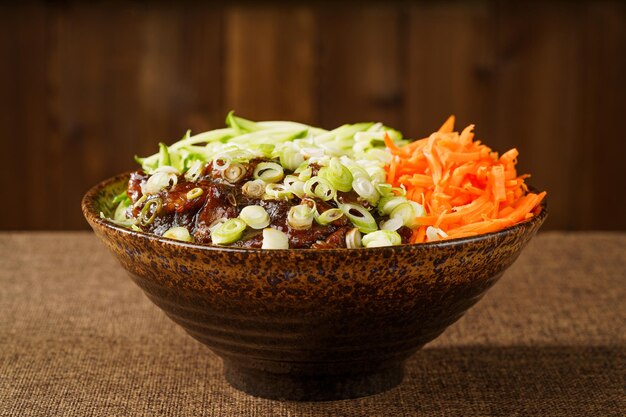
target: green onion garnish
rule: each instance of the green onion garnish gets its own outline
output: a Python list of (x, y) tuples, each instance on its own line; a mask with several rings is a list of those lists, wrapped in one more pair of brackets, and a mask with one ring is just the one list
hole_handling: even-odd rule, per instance
[(253, 181), (249, 181), (245, 183), (242, 187), (243, 194), (247, 196), (252, 198), (256, 198), (260, 199), (265, 193), (266, 187), (266, 183), (262, 180), (255, 180)]
[[(386, 133), (400, 146), (406, 143), (399, 133), (379, 123), (360, 123), (342, 126), (330, 131), (294, 122), (278, 121), (256, 122), (239, 117), (232, 112), (225, 119), (228, 127), (193, 135), (188, 131), (182, 139), (168, 146), (161, 143), (156, 154), (138, 160), (149, 177), (142, 185), (142, 195), (136, 205), (142, 209), (137, 224), (145, 226), (153, 223), (164, 202), (153, 198), (163, 194), (184, 175), (186, 181), (197, 182), (201, 179), (211, 180), (218, 176), (225, 182), (242, 185), (241, 191), (249, 204), (268, 199), (292, 199), (296, 197), (303, 202), (290, 209), (287, 219), (289, 226), (296, 229), (309, 228), (314, 220), (321, 225), (328, 225), (345, 215), (355, 227), (346, 237), (347, 247), (359, 247), (361, 234), (376, 232), (380, 228), (369, 210), (377, 210), (384, 219), (379, 226), (384, 231), (392, 232), (403, 226), (415, 227), (424, 213), (423, 207), (404, 198), (406, 191), (387, 183), (385, 165), (390, 162), (391, 155), (386, 148), (384, 140)], [(267, 227), (272, 222), (263, 206), (251, 206), (242, 210), (239, 219), (221, 220), (210, 227), (213, 244), (229, 244), (239, 239), (247, 226), (259, 229), (266, 229), (269, 236), (263, 243), (269, 247), (288, 247), (288, 239), (284, 233)], [(127, 223), (126, 217), (131, 203), (122, 193), (114, 202), (116, 208), (113, 217)], [(318, 214), (314, 201), (328, 201), (335, 207)], [(243, 181), (248, 172), (248, 162), (264, 158), (256, 164), (253, 174), (254, 181)], [(336, 194), (353, 192), (359, 199), (347, 205)], [(188, 201), (199, 198), (205, 191), (197, 186), (186, 193)], [(277, 236), (281, 243), (273, 243), (272, 236)], [(212, 170), (204, 177), (205, 171), (210, 165)], [(395, 241), (386, 234), (386, 240)]]
[(332, 158), (328, 166), (320, 169), (318, 175), (327, 180), (337, 191), (347, 192), (351, 190), (353, 178), (349, 169), (340, 162), (338, 158)]
[(231, 163), (227, 168), (222, 171), (222, 175), (224, 179), (231, 183), (236, 183), (246, 175), (247, 169), (242, 165), (238, 163)]
[(312, 175), (312, 170), (311, 168), (307, 166), (307, 167), (301, 170), (300, 172), (296, 171), (295, 173), (298, 173), (298, 179), (304, 182), (310, 179)]
[(235, 219), (230, 219), (216, 226), (215, 228), (211, 229), (211, 239), (214, 244), (222, 245), (231, 243), (235, 242), (241, 238), (242, 234), (246, 227), (246, 223), (242, 220), (238, 218), (233, 218)]
[(378, 227), (374, 218), (369, 211), (362, 206), (354, 204), (340, 204), (339, 207), (352, 223), (363, 233), (369, 233), (377, 230)]
[(258, 205), (250, 205), (252, 206), (247, 206), (242, 209), (239, 216), (248, 226), (254, 229), (263, 229), (267, 227), (270, 223), (270, 217), (267, 212), (264, 208)]
[(302, 230), (310, 228), (315, 217), (316, 209), (314, 204), (311, 206), (307, 204), (301, 204), (296, 206), (291, 207), (288, 214), (287, 221), (290, 227), (297, 230)]
[(173, 186), (177, 184), (178, 178), (176, 174), (176, 170), (172, 167), (164, 166), (157, 169), (148, 179), (144, 185), (142, 189), (145, 194), (156, 194), (165, 188)]
[(166, 231), (163, 235), (164, 237), (177, 240), (186, 242), (190, 242), (193, 240), (187, 228), (183, 227), (172, 227)]
[(390, 215), (393, 210), (398, 206), (408, 201), (405, 197), (393, 196), (389, 195), (387, 196), (383, 197), (378, 201), (377, 210), (380, 215)]
[(271, 183), (266, 185), (265, 194), (272, 199), (280, 199), (284, 200), (289, 199), (293, 197), (293, 195), (289, 188), (283, 184), (279, 184)]
[(204, 192), (205, 191), (201, 188), (197, 187), (187, 192), (186, 196), (188, 200), (191, 200), (201, 196)]
[(263, 236), (262, 249), (289, 249), (289, 243), (288, 236), (284, 233), (276, 229), (271, 228), (267, 228), (263, 230)]
[(374, 206), (378, 201), (380, 196), (376, 188), (368, 178), (358, 176), (360, 177), (355, 178), (352, 184), (352, 187), (357, 194)]
[(284, 171), (282, 167), (277, 163), (273, 162), (260, 162), (256, 167), (254, 171), (254, 178), (263, 180), (263, 181), (272, 183), (276, 183), (282, 180), (284, 176)]
[(399, 234), (394, 231), (384, 230), (380, 230), (369, 233), (362, 237), (362, 245), (368, 248), (401, 245), (401, 238)]
[(306, 194), (311, 197), (318, 198), (324, 201), (332, 200), (336, 195), (336, 191), (328, 181), (318, 176), (315, 176), (305, 182), (303, 190)]
[(285, 168), (292, 171), (297, 169), (304, 161), (304, 156), (299, 149), (294, 146), (290, 146), (286, 143), (279, 155), (281, 165)]
[(439, 228), (433, 226), (429, 226), (426, 230), (427, 241), (437, 241), (443, 239), (441, 238), (446, 238), (449, 236), (444, 231)]
[(299, 198), (303, 198), (305, 196), (304, 187), (305, 184), (304, 181), (301, 181), (298, 176), (289, 175), (284, 178), (284, 184), (287, 190), (288, 190)]
[(327, 225), (341, 218), (344, 214), (342, 210), (337, 208), (332, 208), (334, 209), (329, 209), (320, 214), (317, 214), (315, 217), (316, 222), (321, 225)]
[(361, 233), (358, 228), (352, 228), (346, 235), (345, 239), (347, 248), (355, 248), (362, 247), (362, 237)]
[(204, 168), (204, 164), (201, 160), (196, 160), (190, 163), (188, 170), (185, 172), (184, 176), (188, 181), (192, 181), (193, 182), (198, 181), (198, 180), (202, 174), (203, 168)]
[(162, 207), (162, 199), (157, 197), (158, 198), (151, 199), (146, 202), (140, 213), (139, 219), (139, 223), (143, 226), (150, 225), (155, 219), (159, 212)]

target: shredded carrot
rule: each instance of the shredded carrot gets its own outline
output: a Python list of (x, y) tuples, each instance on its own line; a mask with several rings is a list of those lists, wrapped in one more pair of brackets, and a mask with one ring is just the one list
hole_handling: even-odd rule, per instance
[(410, 243), (423, 243), (425, 238), (425, 236), (426, 226), (421, 226), (416, 229), (414, 229), (410, 240)]
[(455, 117), (454, 115), (450, 115), (448, 118), (441, 127), (440, 126), (439, 132), (444, 133), (452, 133), (454, 129)]
[(403, 186), (406, 190), (406, 197), (421, 204), (427, 213), (415, 221), (422, 226), (415, 228), (410, 240), (412, 244), (426, 241), (426, 228), (430, 226), (439, 227), (451, 238), (471, 236), (498, 231), (534, 216), (537, 212), (537, 208), (546, 195), (545, 191), (538, 194), (529, 192), (525, 180), (529, 175), (518, 175), (515, 167), (519, 153), (517, 149), (511, 149), (500, 156), (490, 148), (474, 138), (474, 125), (467, 126), (460, 134), (454, 131), (455, 116), (450, 116), (438, 130), (430, 136), (399, 147), (386, 134), (385, 143), (394, 157), (387, 167), (387, 182), (395, 186)]

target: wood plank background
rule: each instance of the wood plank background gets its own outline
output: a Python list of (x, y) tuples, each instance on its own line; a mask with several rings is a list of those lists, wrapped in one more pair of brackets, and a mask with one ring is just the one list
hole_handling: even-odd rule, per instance
[(338, 5), (314, 2), (253, 4), (118, 2), (110, 3), (40, 2), (0, 7), (0, 136), (3, 160), (0, 173), (4, 202), (1, 206), (0, 229), (86, 229), (80, 210), (80, 198), (88, 188), (103, 179), (134, 167), (133, 154), (152, 154), (158, 141), (174, 142), (188, 129), (200, 131), (221, 126), (228, 109), (254, 119), (293, 119), (330, 128), (346, 122), (378, 120), (400, 128), (408, 137), (423, 137), (453, 112), (461, 125), (476, 123), (478, 136), (500, 152), (515, 146), (521, 151), (520, 171), (533, 173), (532, 184), (549, 191), (550, 216), (545, 229), (626, 229), (626, 194), (624, 113), (626, 94), (626, 6), (621, 2), (533, 3), (489, 2), (363, 2)]

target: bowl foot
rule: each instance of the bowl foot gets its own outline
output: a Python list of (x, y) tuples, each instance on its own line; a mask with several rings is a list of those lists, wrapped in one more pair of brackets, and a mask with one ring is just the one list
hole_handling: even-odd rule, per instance
[(355, 374), (335, 375), (316, 375), (280, 374), (242, 367), (225, 362), (225, 378), (235, 388), (251, 395), (269, 399), (299, 401), (327, 401), (363, 397), (379, 393), (390, 389), (400, 384), (403, 378), (403, 364), (395, 364), (372, 372)]

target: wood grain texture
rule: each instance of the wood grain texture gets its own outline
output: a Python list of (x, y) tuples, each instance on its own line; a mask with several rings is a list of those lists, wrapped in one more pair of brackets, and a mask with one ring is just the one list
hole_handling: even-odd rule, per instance
[(315, 51), (316, 39), (315, 16), (310, 7), (302, 6), (259, 6), (248, 5), (231, 7), (226, 10), (225, 39), (226, 108), (236, 110), (239, 115), (255, 119), (270, 119), (293, 120), (312, 123), (316, 120), (316, 62)]
[[(520, 152), (519, 171), (533, 174), (529, 182), (542, 189), (550, 190), (550, 217), (546, 225), (560, 229), (579, 228), (577, 216), (571, 214), (572, 207), (569, 197), (577, 194), (588, 195), (575, 178), (589, 176), (588, 165), (579, 166), (576, 161), (589, 149), (582, 146), (584, 139), (580, 134), (582, 110), (581, 89), (581, 27), (582, 9), (577, 4), (565, 9), (555, 6), (510, 4), (499, 8), (497, 16), (497, 81), (492, 100), (493, 106), (492, 119), (495, 123), (494, 140), (502, 145), (501, 151), (516, 146)], [(492, 142), (492, 137), (485, 137), (485, 141)]]
[(403, 65), (402, 13), (405, 8), (401, 5), (380, 3), (366, 8), (355, 9), (353, 5), (343, 6), (327, 5), (321, 8), (319, 15), (320, 49), (320, 69), (319, 112), (321, 125), (327, 128), (333, 128), (342, 124), (364, 121), (379, 121), (392, 126), (399, 126), (402, 120), (403, 92)]
[(622, 3), (588, 3), (584, 10), (582, 48), (583, 56), (579, 63), (583, 70), (583, 77), (580, 84), (582, 91), (581, 95), (582, 109), (580, 116), (582, 127), (576, 138), (580, 149), (574, 162), (575, 168), (584, 169), (589, 175), (582, 177), (578, 172), (574, 172), (575, 178), (580, 178), (584, 192), (575, 191), (568, 195), (570, 207), (576, 207), (578, 222), (574, 228), (579, 229), (596, 228), (626, 230), (626, 217), (613, 214), (615, 209), (618, 213), (623, 213), (626, 206), (626, 174), (624, 170), (626, 150), (626, 136), (624, 129), (626, 90), (626, 5)]
[(181, 3), (101, 2), (38, 2), (0, 6), (0, 137), (4, 159), (0, 169), (3, 194), (8, 202), (1, 207), (0, 229), (86, 229), (78, 205), (85, 190), (100, 180), (134, 167), (133, 154), (153, 154), (158, 141), (174, 142), (188, 129), (199, 131), (221, 126), (228, 109), (254, 119), (293, 119), (329, 127), (360, 120), (379, 120), (396, 127), (412, 138), (427, 135), (453, 112), (460, 126), (476, 122), (478, 137), (500, 152), (516, 146), (521, 152), (519, 171), (533, 173), (532, 184), (549, 191), (550, 214), (545, 229), (626, 229), (626, 218), (612, 214), (625, 206), (626, 177), (622, 169), (626, 140), (621, 125), (626, 90), (626, 6), (618, 2), (539, 3), (459, 2), (261, 3), (216, 4), (200, 2)]
[(459, 125), (477, 123), (481, 132), (491, 137), (490, 114), (490, 99), (493, 93), (493, 81), (494, 47), (493, 42), (494, 20), (493, 11), (485, 3), (436, 3), (415, 3), (410, 10), (410, 18), (406, 53), (408, 73), (405, 93), (407, 97), (405, 109), (406, 130), (415, 136), (424, 137), (437, 129), (450, 114), (455, 114)]
[(0, 14), (0, 101), (2, 105), (0, 113), (0, 137), (3, 158), (0, 164), (0, 183), (3, 199), (0, 210), (0, 229), (46, 228), (47, 214), (58, 202), (55, 193), (56, 182), (52, 172), (55, 168), (49, 159), (43, 158), (44, 154), (52, 154), (55, 146), (48, 138), (49, 123), (48, 108), (48, 55), (47, 42), (49, 22), (49, 15), (45, 7), (36, 4), (23, 7), (4, 8)]
[(197, 132), (205, 131), (223, 124), (224, 117), (222, 106), (224, 91), (223, 76), (224, 78), (222, 34), (223, 30), (222, 10), (214, 6), (192, 3), (183, 7), (171, 5), (163, 5), (159, 7), (146, 6), (142, 13), (142, 21), (141, 32), (143, 47), (140, 52), (140, 60), (138, 94), (140, 102), (142, 131), (140, 135), (143, 155), (154, 153), (155, 141), (161, 141), (169, 143), (183, 136), (187, 129)]
[(139, 131), (137, 124), (127, 122), (138, 119), (140, 106), (136, 89), (139, 79), (138, 72), (141, 43), (137, 21), (141, 15), (136, 8), (113, 8), (102, 5), (69, 5), (52, 11), (50, 46), (51, 53), (49, 70), (51, 98), (49, 111), (54, 126), (48, 133), (48, 138), (55, 146), (53, 155), (43, 155), (43, 159), (54, 160), (54, 170), (50, 173), (55, 176), (57, 214), (49, 219), (54, 228), (76, 228), (82, 226), (76, 206), (77, 198), (103, 175), (130, 168), (129, 160), (123, 160), (122, 155), (129, 157), (138, 143)]

